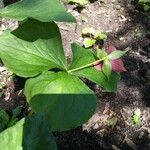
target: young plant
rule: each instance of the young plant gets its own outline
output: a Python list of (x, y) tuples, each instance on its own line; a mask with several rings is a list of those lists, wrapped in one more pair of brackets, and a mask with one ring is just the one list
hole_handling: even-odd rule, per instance
[(114, 116), (110, 118), (109, 118), (106, 123), (108, 126), (109, 127), (113, 129), (116, 125), (118, 121), (118, 118)]
[(143, 7), (144, 11), (149, 11), (150, 9), (150, 0), (139, 0), (139, 4)]
[(86, 28), (85, 27), (82, 31), (82, 35), (84, 38), (83, 44), (85, 48), (89, 48), (95, 45), (95, 44), (101, 42), (99, 41), (104, 41), (108, 38), (107, 37), (106, 33), (98, 31), (97, 31), (94, 29), (90, 27)]
[[(56, 145), (53, 137), (51, 131), (65, 131), (81, 125), (87, 121), (93, 114), (96, 108), (96, 96), (92, 90), (80, 79), (82, 78), (86, 78), (105, 88), (108, 92), (115, 92), (117, 88), (117, 83), (120, 78), (120, 74), (114, 71), (109, 67), (111, 71), (108, 76), (103, 70), (99, 70), (94, 67), (98, 64), (105, 64), (106, 59), (109, 64), (113, 60), (119, 59), (125, 52), (118, 51), (104, 56), (98, 55), (91, 49), (85, 49), (76, 44), (72, 44), (73, 59), (70, 65), (66, 60), (62, 44), (61, 36), (57, 25), (54, 21), (74, 21), (75, 19), (69, 14), (64, 11), (64, 9), (58, 0), (53, 1), (49, 0), (22, 0), (5, 8), (0, 11), (0, 15), (22, 21), (26, 19), (17, 29), (11, 32), (5, 32), (0, 38), (0, 57), (5, 65), (13, 72), (17, 75), (28, 79), (25, 85), (24, 93), (30, 106), (35, 114), (21, 120), (14, 126), (6, 130), (0, 134), (0, 146), (9, 143), (7, 148), (14, 147), (10, 150), (15, 149), (18, 145), (18, 149), (22, 148), (35, 150), (36, 149), (56, 149)], [(16, 140), (11, 141), (10, 137), (15, 133)], [(1, 142), (5, 136), (5, 142)], [(108, 69), (107, 66), (104, 68)]]
[(141, 113), (140, 109), (136, 109), (133, 114), (132, 117), (132, 121), (134, 125), (141, 125)]

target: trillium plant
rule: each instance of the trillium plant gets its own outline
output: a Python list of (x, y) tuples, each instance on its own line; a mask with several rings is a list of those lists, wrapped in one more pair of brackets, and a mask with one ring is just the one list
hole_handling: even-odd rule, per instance
[(103, 72), (109, 79), (109, 75), (110, 76), (112, 71), (117, 72), (123, 72), (127, 70), (125, 68), (123, 62), (120, 58), (122, 56), (126, 53), (126, 51), (122, 51), (116, 50), (116, 48), (112, 45), (110, 45), (104, 49), (98, 49), (97, 52), (97, 56), (99, 59), (99, 61), (94, 65), (95, 69), (100, 70), (98, 71), (103, 71)]
[(52, 134), (53, 131), (65, 131), (81, 125), (87, 121), (93, 114), (95, 112), (97, 99), (94, 93), (81, 79), (85, 78), (99, 85), (109, 92), (115, 92), (117, 88), (117, 83), (120, 78), (119, 72), (126, 71), (120, 58), (125, 52), (117, 50), (111, 45), (107, 48), (103, 49), (98, 49), (96, 52), (91, 49), (85, 49), (77, 44), (74, 43), (71, 45), (73, 56), (71, 64), (67, 62), (62, 44), (61, 36), (56, 22), (75, 22), (74, 18), (71, 14), (66, 12), (62, 4), (59, 0), (21, 0), (0, 10), (0, 16), (17, 20), (21, 22), (19, 27), (15, 30), (10, 32), (8, 31), (4, 32), (0, 37), (0, 57), (6, 67), (10, 69), (15, 74), (22, 77), (27, 78), (24, 89), (24, 93), (33, 113), (22, 119), (13, 126), (0, 133), (0, 146), (10, 150), (18, 150), (22, 149), (29, 150), (36, 150), (40, 149), (49, 150), (53, 150), (57, 149), (56, 143)]

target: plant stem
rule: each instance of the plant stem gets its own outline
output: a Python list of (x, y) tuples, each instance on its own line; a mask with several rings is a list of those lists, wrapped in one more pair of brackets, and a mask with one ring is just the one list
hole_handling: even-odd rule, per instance
[(69, 73), (73, 72), (84, 69), (85, 68), (90, 67), (99, 63), (107, 58), (107, 56), (103, 58), (95, 61), (86, 65), (80, 67), (70, 70), (66, 71)]

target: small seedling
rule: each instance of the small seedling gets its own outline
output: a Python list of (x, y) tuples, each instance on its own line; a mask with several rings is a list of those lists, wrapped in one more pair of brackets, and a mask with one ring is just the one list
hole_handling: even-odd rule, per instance
[(134, 125), (140, 125), (141, 123), (141, 113), (140, 109), (136, 109), (133, 113), (132, 117), (132, 121)]
[(113, 129), (116, 125), (118, 121), (118, 118), (114, 116), (115, 117), (112, 117), (108, 119), (106, 124), (111, 128)]
[(144, 11), (146, 12), (150, 10), (150, 0), (139, 0), (139, 4), (143, 7)]
[(84, 38), (83, 44), (85, 48), (88, 48), (93, 46), (97, 43), (99, 43), (99, 41), (104, 41), (108, 38), (107, 37), (106, 33), (98, 31), (97, 31), (94, 29), (90, 27), (86, 27), (88, 28), (84, 28), (82, 31), (82, 36), (87, 38)]

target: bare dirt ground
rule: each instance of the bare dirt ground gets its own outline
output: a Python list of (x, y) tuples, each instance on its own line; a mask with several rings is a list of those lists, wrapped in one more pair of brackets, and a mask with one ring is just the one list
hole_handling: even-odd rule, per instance
[[(128, 50), (127, 56), (122, 57), (128, 72), (122, 73), (122, 78), (118, 85), (118, 89), (116, 93), (109, 93), (92, 83), (88, 85), (96, 92), (98, 99), (98, 104), (96, 112), (88, 122), (81, 127), (62, 133), (55, 133), (57, 143), (59, 150), (110, 150), (124, 150), (128, 149), (135, 150), (150, 150), (150, 16), (142, 12), (134, 0), (98, 0), (85, 6), (82, 10), (77, 8), (76, 5), (71, 5), (65, 4), (69, 12), (73, 14), (77, 20), (77, 24), (59, 23), (59, 26), (61, 30), (64, 47), (66, 51), (66, 56), (71, 57), (70, 43), (77, 42), (82, 45), (83, 40), (81, 36), (82, 29), (85, 27), (92, 27), (97, 30), (107, 32), (108, 36), (108, 39), (105, 44), (112, 42), (118, 49), (124, 49)], [(26, 112), (28, 108), (26, 103), (24, 102), (24, 98), (22, 94), (22, 90), (24, 83), (22, 78), (15, 77), (15, 84), (10, 83), (12, 76), (3, 65), (0, 66), (0, 73), (1, 81), (5, 82), (5, 87), (1, 90), (0, 108), (3, 108), (9, 111), (20, 104), (23, 108), (24, 112)], [(17, 22), (12, 22), (11, 20), (1, 19), (1, 28), (0, 26), (1, 33), (7, 27), (15, 28), (17, 26)], [(132, 116), (137, 109), (141, 111), (141, 123), (139, 126), (133, 125)], [(113, 116), (117, 118), (117, 124), (112, 128), (108, 127), (107, 120)]]

